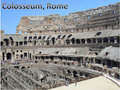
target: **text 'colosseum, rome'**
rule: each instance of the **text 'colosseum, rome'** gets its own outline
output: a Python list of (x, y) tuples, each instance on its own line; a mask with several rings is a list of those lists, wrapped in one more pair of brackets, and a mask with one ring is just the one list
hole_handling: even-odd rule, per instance
[[(1, 89), (4, 90), (49, 90), (47, 89), (54, 90), (62, 90), (62, 87), (67, 88), (63, 90), (66, 90), (71, 86), (77, 87), (85, 82), (90, 81), (92, 82), (93, 79), (101, 78), (101, 77), (113, 84), (108, 84), (111, 87), (116, 87), (113, 89), (106, 89), (103, 90), (119, 90), (120, 88), (120, 55), (119, 50), (120, 50), (119, 46), (120, 42), (120, 22), (119, 24), (120, 16), (120, 8), (119, 10), (120, 3), (115, 4), (111, 4), (107, 6), (104, 6), (79, 12), (71, 13), (65, 16), (56, 15), (40, 16), (23, 16), (21, 19), (17, 28), (16, 34), (4, 34), (4, 30), (1, 30), (1, 42), (0, 40), (1, 50), (0, 54), (1, 62)], [(93, 84), (94, 85), (101, 84), (100, 79)], [(89, 90), (87, 89), (74, 89), (77, 90)], [(107, 85), (105, 81), (102, 82)], [(92, 90), (97, 90), (93, 88)], [(86, 86), (87, 88), (87, 83)]]

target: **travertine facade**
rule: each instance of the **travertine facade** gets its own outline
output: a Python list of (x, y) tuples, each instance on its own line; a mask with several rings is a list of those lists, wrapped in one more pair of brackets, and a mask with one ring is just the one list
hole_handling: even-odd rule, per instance
[[(66, 73), (70, 74), (72, 73), (74, 78), (75, 77), (82, 76), (83, 73), (80, 73), (81, 69), (79, 70), (75, 69), (73, 70), (68, 68), (71, 67), (86, 69), (90, 69), (94, 70), (94, 75), (93, 73), (91, 74), (89, 70), (85, 72), (84, 71), (84, 69), (82, 72), (86, 73), (87, 73), (85, 77), (93, 77), (97, 75), (95, 74), (99, 75), (96, 71), (96, 70), (101, 72), (108, 73), (119, 80), (120, 79), (119, 74), (120, 76), (119, 68), (120, 70), (120, 58), (119, 54), (120, 32), (120, 22), (119, 24), (120, 18), (120, 11), (119, 7), (120, 3), (101, 7), (94, 9), (92, 9), (80, 12), (70, 13), (69, 15), (65, 16), (56, 15), (42, 16), (23, 16), (20, 21), (19, 26), (18, 24), (16, 34), (11, 35), (7, 34), (4, 34), (4, 31), (1, 31), (1, 61), (4, 67), (4, 63), (10, 63), (19, 62), (23, 64), (19, 65), (13, 68), (13, 67), (9, 70), (4, 68), (2, 72), (9, 72), (8, 76), (4, 77), (15, 82), (17, 82), (18, 81), (14, 78), (9, 78), (12, 77), (10, 73), (11, 72), (18, 75), (21, 73), (22, 78), (24, 79), (25, 75), (22, 74), (22, 71), (28, 74), (29, 70), (30, 66), (31, 67), (30, 71), (33, 75), (32, 76), (33, 78), (27, 80), (28, 86), (29, 87), (19, 84), (18, 82), (18, 87), (24, 89), (22, 88), (36, 88), (33, 83), (37, 83), (38, 87), (39, 88), (43, 88), (42, 86), (49, 88), (52, 88), (52, 86), (58, 84), (53, 82), (51, 78), (50, 80), (53, 83), (51, 87), (43, 84), (41, 80), (40, 84), (38, 81), (40, 81), (36, 79), (35, 80), (36, 76), (34, 78), (34, 68), (36, 71), (36, 73), (44, 76), (47, 77), (47, 79), (46, 84), (48, 80), (49, 81), (48, 77), (46, 75), (42, 70), (40, 73), (36, 70), (37, 65), (33, 66), (31, 64), (25, 65), (22, 63), (26, 62), (30, 62), (40, 64), (42, 67), (41, 63), (50, 66), (55, 69), (54, 67), (56, 66), (56, 77), (59, 78), (59, 85), (60, 83), (60, 75), (58, 75), (60, 69), (58, 68), (62, 68), (62, 71), (64, 78), (71, 78), (72, 82), (73, 81), (72, 76), (70, 75), (71, 77), (67, 76), (66, 75), (63, 71), (65, 70)], [(14, 88), (15, 87), (8, 84), (11, 82), (7, 82), (7, 80), (3, 78), (2, 82), (7, 83), (4, 87)], [(32, 81), (32, 83), (33, 87), (30, 87), (31, 84), (28, 81)], [(19, 67), (21, 71), (15, 69)], [(51, 73), (53, 73), (52, 69), (51, 71), (50, 69)], [(59, 66), (64, 65), (61, 67)], [(63, 68), (66, 67), (67, 69)], [(50, 65), (52, 64), (53, 66)], [(46, 71), (47, 72), (50, 70)], [(45, 74), (40, 74), (43, 73)], [(58, 86), (53, 86), (56, 87)]]

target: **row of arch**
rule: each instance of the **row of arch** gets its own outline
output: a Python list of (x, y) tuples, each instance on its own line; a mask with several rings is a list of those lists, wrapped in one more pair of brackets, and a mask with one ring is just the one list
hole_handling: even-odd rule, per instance
[(24, 41), (16, 42), (10, 41), (9, 39), (5, 39), (3, 44), (3, 41), (2, 40), (1, 45), (2, 46), (4, 46), (5, 43), (5, 46), (9, 46), (11, 43), (11, 46), (15, 45), (16, 46), (20, 46), (32, 44), (32, 45), (29, 46), (33, 46), (36, 45), (34, 46), (39, 45), (56, 45), (57, 43), (60, 44), (65, 44), (63, 45), (68, 44), (66, 45), (71, 44), (85, 44), (100, 43), (119, 43), (120, 42), (120, 38), (119, 40), (120, 37), (108, 37), (100, 38), (96, 38), (82, 39), (77, 39), (73, 38), (69, 39), (69, 38), (65, 40), (61, 40), (54, 37), (52, 37), (51, 40), (43, 40), (39, 41), (35, 40)]

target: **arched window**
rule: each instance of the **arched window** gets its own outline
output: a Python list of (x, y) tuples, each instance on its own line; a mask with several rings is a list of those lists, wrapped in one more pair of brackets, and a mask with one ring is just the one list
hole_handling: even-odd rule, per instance
[(41, 37), (40, 35), (38, 39), (41, 39)]
[(53, 37), (52, 39), (52, 43), (54, 46), (55, 42), (55, 37)]
[(34, 39), (37, 39), (37, 36), (34, 36)]
[(1, 46), (3, 46), (3, 42), (1, 42)]
[(105, 43), (109, 42), (108, 41), (108, 38), (104, 38), (103, 41)]
[(23, 42), (21, 40), (19, 44), (22, 45), (23, 45)]
[(82, 39), (81, 42), (84, 43), (85, 43), (85, 39)]
[(67, 38), (69, 38), (73, 35), (71, 33)]
[(71, 40), (73, 45), (74, 43), (75, 45), (75, 39), (73, 38)]
[(91, 39), (87, 39), (87, 43), (91, 43)]
[(32, 39), (32, 36), (30, 36), (29, 39)]
[(9, 39), (4, 39), (4, 41), (7, 47), (9, 44)]
[(7, 53), (7, 60), (10, 60), (12, 56), (11, 53)]
[(27, 41), (24, 41), (24, 45), (27, 45)]
[(76, 39), (76, 43), (79, 44), (80, 44), (80, 40), (78, 39)]
[(70, 44), (70, 40), (68, 38), (66, 41), (67, 44)]
[(25, 35), (24, 40), (27, 40), (27, 36), (26, 37)]
[(100, 38), (97, 39), (98, 43), (102, 43), (102, 39)]
[(94, 43), (96, 43), (96, 39), (94, 37), (93, 42)]
[(110, 42), (113, 43), (115, 42), (115, 38), (114, 37), (110, 37)]

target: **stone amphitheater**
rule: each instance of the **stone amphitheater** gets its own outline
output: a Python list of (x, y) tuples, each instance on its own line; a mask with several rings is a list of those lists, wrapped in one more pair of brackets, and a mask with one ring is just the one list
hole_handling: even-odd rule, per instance
[(1, 30), (1, 39), (0, 43), (1, 47), (0, 57), (1, 65), (1, 86), (2, 90), (7, 90), (5, 89), (12, 90), (46, 90), (51, 89), (70, 84), (77, 82), (79, 82), (100, 76), (104, 74), (108, 75), (114, 79), (120, 82), (120, 56), (119, 52), (120, 48), (119, 49), (120, 39), (120, 22), (119, 24), (120, 18), (120, 3), (118, 3), (100, 7), (79, 12), (71, 13), (65, 16), (56, 15), (40, 16), (23, 16), (20, 21), (19, 25), (15, 28), (17, 28), (16, 34), (4, 34), (4, 30)]

